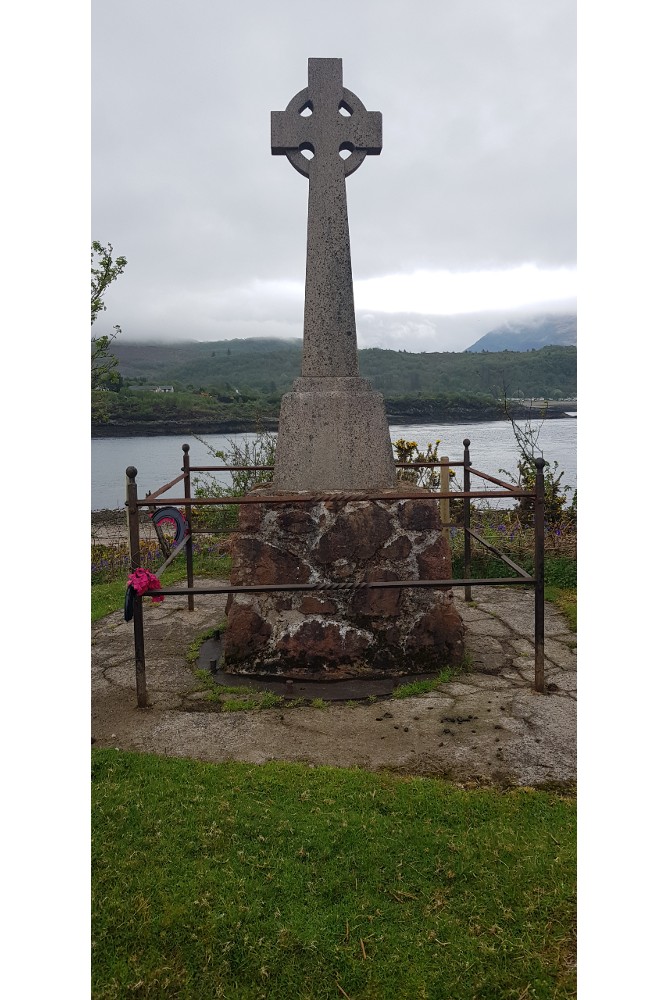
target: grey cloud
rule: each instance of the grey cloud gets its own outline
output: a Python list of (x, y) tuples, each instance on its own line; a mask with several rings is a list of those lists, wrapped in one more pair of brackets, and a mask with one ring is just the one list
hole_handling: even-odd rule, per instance
[(93, 237), (110, 243), (129, 259), (125, 274), (109, 294), (106, 320), (120, 323), (126, 337), (181, 334), (204, 339), (238, 335), (239, 324), (300, 335), (300, 306), (268, 298), (240, 313), (215, 307), (216, 297), (242, 302), (239, 291), (257, 280), (304, 281), (307, 184), (282, 157), (270, 156), (269, 111), (281, 109), (306, 82), (308, 56), (342, 56), (345, 83), (371, 109), (383, 112), (384, 144), (380, 158), (369, 158), (347, 184), (355, 278), (426, 268), (476, 269), (533, 262), (545, 266), (573, 265), (575, 254), (574, 77), (575, 61), (575, 3), (571, 0), (449, 0), (400, 0), (320, 4), (291, 0), (236, 5), (195, 0), (185, 4), (171, 0), (117, 0), (112, 4), (93, 4)]

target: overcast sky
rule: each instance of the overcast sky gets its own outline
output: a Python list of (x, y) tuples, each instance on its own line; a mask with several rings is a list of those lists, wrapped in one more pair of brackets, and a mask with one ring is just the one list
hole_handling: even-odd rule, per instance
[(371, 110), (383, 113), (383, 149), (380, 157), (368, 157), (347, 185), (359, 345), (419, 350), (462, 350), (504, 319), (575, 310), (575, 95), (576, 5), (574, 0), (340, 0), (336, 2), (255, 0), (244, 4), (222, 0), (116, 0), (92, 6), (92, 236), (128, 258), (127, 270), (107, 294), (107, 311), (97, 321), (95, 333), (119, 323), (124, 339), (216, 339), (257, 336), (301, 337), (308, 183), (283, 157), (270, 155), (270, 111), (281, 110), (307, 83), (307, 57), (342, 57), (344, 84)]

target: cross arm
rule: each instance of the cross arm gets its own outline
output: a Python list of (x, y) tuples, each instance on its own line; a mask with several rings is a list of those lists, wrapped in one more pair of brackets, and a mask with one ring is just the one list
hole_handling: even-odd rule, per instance
[[(284, 154), (289, 150), (297, 149), (305, 143), (315, 144), (317, 136), (312, 116), (304, 117), (287, 110), (271, 112), (271, 150), (274, 155)], [(371, 155), (379, 155), (382, 148), (382, 114), (378, 112), (364, 112), (354, 113), (349, 117), (340, 116), (340, 120), (336, 124), (341, 143), (346, 143)]]
[(341, 117), (341, 127), (342, 141), (348, 141), (357, 149), (362, 150), (369, 155), (379, 155), (382, 149), (382, 112), (369, 112), (364, 109), (362, 113), (354, 113), (349, 117)]
[(312, 125), (310, 119), (286, 110), (287, 111), (271, 111), (271, 150), (273, 155), (284, 154), (289, 150), (298, 149), (301, 144), (311, 141)]

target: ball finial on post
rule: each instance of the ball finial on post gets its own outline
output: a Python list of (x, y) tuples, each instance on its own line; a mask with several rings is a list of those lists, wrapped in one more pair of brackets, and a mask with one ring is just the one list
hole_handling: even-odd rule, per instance
[(135, 466), (128, 466), (126, 469), (126, 474), (127, 478), (134, 482), (138, 471)]

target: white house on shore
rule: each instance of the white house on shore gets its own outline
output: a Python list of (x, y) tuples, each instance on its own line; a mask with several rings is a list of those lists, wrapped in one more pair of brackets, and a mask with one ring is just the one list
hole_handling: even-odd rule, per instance
[(173, 393), (174, 391), (173, 386), (157, 386), (153, 391), (157, 393)]

